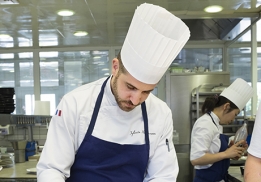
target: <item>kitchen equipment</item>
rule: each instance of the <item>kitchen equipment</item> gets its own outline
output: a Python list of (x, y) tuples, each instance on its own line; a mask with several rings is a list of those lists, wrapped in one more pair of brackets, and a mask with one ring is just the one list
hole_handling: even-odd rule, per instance
[(11, 154), (3, 154), (1, 155), (0, 166), (2, 166), (4, 168), (9, 167), (13, 165), (13, 158)]
[(173, 130), (173, 143), (175, 144), (179, 144), (179, 133), (175, 130)]
[(15, 106), (13, 97), (15, 93), (15, 92), (14, 88), (0, 88), (0, 113), (4, 114), (8, 114), (12, 113), (15, 109)]
[(244, 166), (240, 166), (241, 175), (244, 175)]
[(238, 129), (235, 135), (234, 144), (235, 142), (235, 144), (241, 140), (246, 140), (247, 136), (248, 136), (247, 127), (247, 123), (244, 123), (243, 126)]
[(36, 142), (34, 141), (28, 141), (26, 145), (25, 152), (26, 150), (25, 157), (26, 161), (28, 161), (28, 157), (31, 156), (35, 155), (36, 151), (35, 145), (36, 147)]
[(7, 150), (7, 148), (5, 147), (0, 147), (0, 150), (2, 154), (5, 154)]
[(25, 150), (27, 141), (25, 140), (14, 140), (10, 141), (13, 147), (15, 156), (15, 163), (20, 163), (25, 162)]
[(29, 173), (37, 174), (35, 173), (37, 173), (37, 169), (35, 168), (30, 168), (25, 170)]
[(11, 143), (14, 150), (18, 150), (25, 149), (27, 141), (25, 140), (9, 140)]
[(25, 150), (24, 149), (22, 150), (16, 150), (14, 151), (15, 159), (15, 163), (20, 163), (25, 162)]
[(13, 126), (12, 126), (8, 124), (9, 125), (2, 126), (1, 124), (0, 127), (0, 135), (9, 135), (13, 134)]

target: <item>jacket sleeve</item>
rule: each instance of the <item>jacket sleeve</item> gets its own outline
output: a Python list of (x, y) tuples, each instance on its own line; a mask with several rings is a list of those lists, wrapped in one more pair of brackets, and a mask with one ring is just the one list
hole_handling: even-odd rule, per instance
[(74, 133), (76, 125), (76, 121), (77, 121), (75, 112), (76, 105), (72, 97), (69, 99), (64, 97), (59, 104), (57, 108), (57, 115), (53, 116), (48, 130), (47, 137), (40, 159), (37, 165), (37, 181), (40, 182), (54, 181), (57, 182), (64, 182), (66, 178), (70, 176), (70, 168), (74, 161), (76, 148), (75, 150), (75, 140)]
[[(150, 156), (149, 162), (148, 164), (147, 173), (145, 177), (144, 182), (174, 182), (176, 181), (179, 170), (178, 162), (175, 149), (172, 141), (173, 123), (171, 111), (169, 109), (169, 114), (166, 116), (163, 127), (162, 134), (160, 137), (154, 152), (152, 156)], [(169, 146), (169, 150), (166, 142), (166, 138), (168, 140)]]
[(261, 103), (260, 103), (257, 113), (252, 134), (250, 145), (248, 149), (248, 152), (255, 157), (260, 158), (261, 158), (261, 150), (260, 139), (261, 123)]

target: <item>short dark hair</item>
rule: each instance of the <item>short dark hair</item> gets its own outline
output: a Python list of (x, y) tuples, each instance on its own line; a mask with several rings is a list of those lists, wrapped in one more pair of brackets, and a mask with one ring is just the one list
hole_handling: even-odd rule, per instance
[(211, 96), (206, 98), (204, 104), (202, 106), (201, 110), (202, 114), (203, 114), (213, 111), (215, 108), (220, 107), (220, 106), (225, 104), (228, 103), (230, 104), (230, 109), (227, 111), (230, 112), (235, 109), (239, 109), (235, 104), (225, 97), (221, 96), (218, 96), (214, 95), (216, 96)]
[(128, 73), (128, 72), (124, 66), (121, 59), (121, 51), (120, 51), (117, 56), (117, 58), (119, 61), (119, 72), (124, 74)]

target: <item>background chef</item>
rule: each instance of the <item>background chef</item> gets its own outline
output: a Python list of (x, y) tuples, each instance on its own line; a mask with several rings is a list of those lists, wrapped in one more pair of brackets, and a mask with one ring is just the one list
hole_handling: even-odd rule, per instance
[(119, 181), (130, 182), (149, 181), (172, 182), (177, 180), (178, 166), (176, 154), (172, 141), (173, 124), (171, 111), (165, 103), (150, 93), (154, 88), (189, 38), (190, 34), (188, 27), (178, 18), (163, 8), (155, 5), (144, 3), (136, 9), (127, 35), (120, 53), (112, 62), (112, 75), (80, 87), (65, 95), (58, 106), (56, 114), (52, 119), (44, 148), (37, 166), (37, 178), (39, 182), (53, 181), (57, 182), (64, 181), (72, 182), (90, 181), (94, 182)]
[[(247, 145), (245, 141), (241, 141), (229, 147), (229, 139), (227, 135), (222, 134), (222, 128), (220, 125), (230, 124), (245, 106), (246, 104), (253, 95), (253, 89), (247, 82), (240, 78), (238, 78), (227, 88), (218, 96), (218, 95), (206, 98), (201, 110), (203, 114), (200, 118), (198, 118), (193, 127), (191, 137), (191, 152), (190, 157), (191, 163), (195, 166), (196, 172), (194, 182), (208, 182), (227, 181), (230, 176), (228, 174), (228, 170), (230, 163), (230, 158), (241, 157), (242, 153), (246, 150)], [(244, 147), (238, 147), (241, 143)]]

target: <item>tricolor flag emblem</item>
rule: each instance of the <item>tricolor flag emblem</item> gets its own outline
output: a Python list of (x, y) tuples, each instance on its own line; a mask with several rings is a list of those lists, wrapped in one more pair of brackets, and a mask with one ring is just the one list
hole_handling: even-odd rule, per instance
[(60, 116), (61, 116), (62, 112), (61, 110), (56, 110), (56, 111), (55, 115)]

